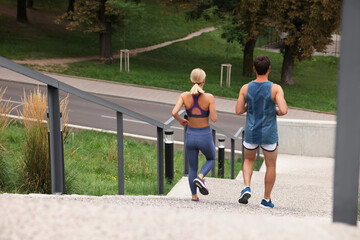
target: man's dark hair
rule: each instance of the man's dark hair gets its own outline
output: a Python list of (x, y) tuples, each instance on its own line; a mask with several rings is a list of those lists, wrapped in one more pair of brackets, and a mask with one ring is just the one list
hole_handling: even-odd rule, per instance
[(268, 56), (264, 55), (260, 55), (255, 58), (254, 65), (256, 71), (258, 75), (265, 75), (267, 72), (270, 66), (270, 60)]

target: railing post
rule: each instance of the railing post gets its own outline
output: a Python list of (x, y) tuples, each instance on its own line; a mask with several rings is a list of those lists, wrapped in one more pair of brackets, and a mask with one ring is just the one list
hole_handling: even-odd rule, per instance
[(360, 22), (360, 1), (352, 0), (344, 0), (342, 4), (341, 43), (341, 55), (339, 63), (339, 76), (337, 100), (337, 119), (336, 136), (335, 155), (334, 178), (333, 211), (333, 221), (356, 225), (358, 224), (359, 190), (359, 172), (360, 138), (359, 131), (360, 113), (358, 109), (360, 102), (360, 97), (359, 93), (360, 85), (358, 71), (360, 65), (358, 59), (359, 55), (360, 29), (357, 24)]
[(123, 115), (121, 112), (117, 112), (117, 142), (118, 162), (118, 194), (120, 195), (124, 195), (124, 156), (123, 137)]
[(65, 185), (64, 164), (61, 149), (62, 140), (61, 139), (61, 134), (60, 127), (61, 129), (60, 118), (60, 110), (59, 93), (59, 89), (51, 86), (47, 84), (48, 100), (49, 122), (49, 146), (50, 156), (51, 178), (51, 188), (52, 194), (60, 193), (63, 194), (65, 193)]
[(231, 139), (231, 179), (232, 179), (236, 178), (234, 176), (235, 168), (234, 170), (235, 166), (235, 141), (232, 137)]
[(222, 178), (224, 178), (224, 169), (225, 151), (225, 140), (224, 138), (220, 138), (219, 140), (218, 138), (219, 143), (218, 150), (218, 176)]
[[(214, 144), (216, 147), (216, 130), (212, 129), (212, 135)], [(211, 170), (211, 177), (215, 177), (215, 164), (214, 166)], [(215, 161), (216, 163), (216, 158)]]
[(157, 127), (157, 158), (158, 164), (157, 162), (158, 185), (158, 193), (159, 195), (163, 195), (164, 193), (164, 160), (163, 162), (164, 157), (163, 150), (164, 152), (163, 144), (164, 144), (163, 140), (163, 136), (164, 132), (163, 128), (159, 127)]
[[(186, 134), (188, 126), (186, 124), (184, 127), (184, 176), (187, 176), (189, 172), (189, 162), (188, 157), (186, 151)], [(183, 117), (186, 119), (188, 119), (188, 116), (186, 115)]]
[(165, 133), (165, 177), (169, 183), (172, 183), (174, 179), (174, 134), (173, 136), (174, 132), (173, 130), (166, 130)]

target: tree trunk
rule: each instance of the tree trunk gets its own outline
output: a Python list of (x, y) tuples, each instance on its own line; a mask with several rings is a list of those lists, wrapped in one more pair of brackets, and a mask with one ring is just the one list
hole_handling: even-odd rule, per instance
[(105, 4), (106, 0), (101, 0), (101, 3), (99, 17), (100, 21), (104, 24), (105, 28), (105, 32), (101, 33), (100, 34), (100, 61), (107, 64), (111, 64), (113, 63), (112, 52), (112, 31), (111, 24), (110, 22), (106, 22), (105, 9)]
[(27, 18), (26, 5), (26, 0), (17, 0), (17, 21), (20, 22), (25, 23), (29, 23)]
[(254, 40), (250, 40), (247, 42), (245, 44), (243, 55), (243, 76), (248, 77), (252, 77), (253, 75), (253, 56), (256, 40), (256, 39)]
[(291, 51), (289, 46), (285, 45), (285, 50), (283, 60), (281, 78), (281, 82), (288, 85), (294, 85), (294, 81), (293, 77), (294, 71), (294, 56)]
[(33, 9), (34, 1), (32, 0), (27, 0), (27, 8), (32, 9)]
[(68, 8), (67, 12), (74, 12), (74, 6), (75, 0), (69, 0)]

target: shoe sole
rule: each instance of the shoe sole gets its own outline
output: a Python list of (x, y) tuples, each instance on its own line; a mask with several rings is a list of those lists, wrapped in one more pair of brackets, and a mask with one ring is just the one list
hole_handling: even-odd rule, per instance
[(199, 189), (199, 190), (202, 195), (208, 195), (209, 193), (209, 192), (205, 186), (203, 186), (203, 185), (199, 180), (195, 179), (194, 182), (194, 183)]
[(248, 200), (251, 196), (252, 195), (248, 192), (246, 192), (246, 194), (245, 192), (241, 198), (239, 198), (238, 202), (242, 204), (247, 204), (248, 202)]
[(260, 204), (260, 207), (267, 209), (271, 209), (275, 207), (266, 206), (262, 204)]

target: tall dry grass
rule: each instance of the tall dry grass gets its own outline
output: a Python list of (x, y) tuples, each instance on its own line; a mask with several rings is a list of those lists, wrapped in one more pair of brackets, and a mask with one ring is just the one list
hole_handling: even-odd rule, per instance
[[(23, 119), (25, 130), (25, 134), (24, 155), (22, 172), (23, 172), (24, 183), (23, 187), (30, 192), (51, 193), (51, 186), (50, 163), (48, 137), (48, 126), (45, 122), (46, 115), (47, 95), (41, 92), (39, 88), (33, 92), (31, 92), (28, 96), (24, 93), (22, 100), (23, 110), (20, 114)], [(68, 120), (69, 116), (68, 105), (69, 99), (68, 96), (62, 100), (60, 104), (60, 111), (63, 113), (62, 118), (62, 128), (64, 133), (68, 131)]]
[[(2, 132), (11, 122), (11, 120), (8, 116), (9, 114), (12, 109), (12, 104), (11, 106), (9, 99), (8, 101), (4, 101), (3, 98), (7, 88), (4, 88), (4, 89), (0, 87), (0, 139), (1, 141)], [(3, 146), (0, 141), (0, 147), (4, 148), (4, 146)]]
[(11, 105), (9, 100), (4, 102), (3, 97), (6, 91), (6, 89), (0, 88), (0, 190), (3, 189), (5, 184), (5, 180), (8, 174), (7, 172), (8, 172), (6, 164), (4, 160), (4, 155), (7, 151), (5, 147), (2, 131), (13, 121), (8, 116), (12, 109), (12, 105)]
[(24, 91), (24, 96), (22, 97), (23, 111), (19, 114), (22, 116), (25, 129), (24, 155), (22, 169), (24, 182), (23, 186), (28, 192), (51, 193), (51, 184), (50, 165), (48, 139), (48, 128), (44, 121), (46, 117), (46, 104), (47, 96), (38, 89), (31, 93), (27, 96)]

